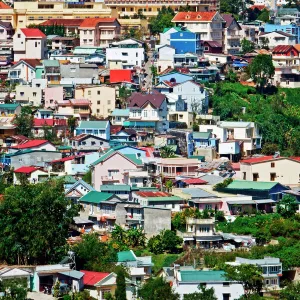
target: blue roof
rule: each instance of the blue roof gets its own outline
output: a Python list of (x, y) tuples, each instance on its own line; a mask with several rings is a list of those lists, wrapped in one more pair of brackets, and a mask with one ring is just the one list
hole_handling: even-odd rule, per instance
[(112, 113), (111, 112), (111, 116), (119, 116), (128, 117), (129, 115), (130, 110), (128, 109), (114, 109)]

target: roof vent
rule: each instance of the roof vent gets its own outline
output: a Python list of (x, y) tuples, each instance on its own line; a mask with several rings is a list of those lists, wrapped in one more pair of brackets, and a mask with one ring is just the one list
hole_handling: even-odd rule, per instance
[(190, 15), (186, 15), (185, 19), (190, 19)]
[(197, 15), (197, 19), (201, 19), (201, 15)]

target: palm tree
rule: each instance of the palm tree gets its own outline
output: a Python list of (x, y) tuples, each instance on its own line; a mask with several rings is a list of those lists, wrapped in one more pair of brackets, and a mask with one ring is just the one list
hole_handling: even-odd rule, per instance
[(175, 153), (173, 149), (169, 146), (165, 145), (167, 146), (163, 146), (160, 150), (160, 153), (162, 158), (173, 158), (175, 157)]

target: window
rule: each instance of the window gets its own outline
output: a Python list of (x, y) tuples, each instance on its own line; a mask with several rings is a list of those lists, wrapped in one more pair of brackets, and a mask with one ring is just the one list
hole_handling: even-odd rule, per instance
[(17, 37), (20, 38), (21, 38), (21, 34), (18, 34)]
[(84, 30), (84, 35), (88, 34), (87, 33), (87, 30)]
[(246, 180), (246, 172), (243, 172), (243, 180)]
[(35, 92), (33, 92), (33, 97), (36, 97), (37, 95), (37, 93)]
[(253, 181), (257, 181), (258, 177), (259, 179), (259, 174), (257, 173), (253, 173)]
[(91, 143), (92, 146), (96, 144), (95, 140), (94, 142), (93, 140)]
[(97, 95), (100, 95), (100, 91), (97, 91)]
[(276, 173), (270, 173), (270, 181), (275, 181), (276, 177)]
[(108, 176), (113, 176), (118, 174), (119, 172), (119, 170), (108, 170)]
[(138, 57), (138, 53), (136, 51), (136, 57)]
[(111, 103), (111, 100), (108, 100), (108, 105), (112, 104)]
[(223, 300), (230, 300), (230, 298), (231, 294), (225, 293), (227, 294), (223, 294)]
[(100, 113), (100, 109), (97, 109), (97, 113)]
[(209, 47), (205, 46), (204, 49), (204, 51), (209, 51)]
[(226, 286), (230, 286), (230, 283), (228, 282), (223, 282), (223, 286), (225, 287)]
[(279, 268), (277, 267), (279, 266), (271, 266), (270, 268), (270, 272), (275, 273), (277, 273)]
[(91, 91), (88, 91), (88, 95), (90, 96), (91, 95)]
[(138, 111), (134, 110), (133, 113), (133, 117), (136, 117), (136, 112)]
[(147, 117), (148, 115), (147, 110), (144, 110), (144, 117)]
[(212, 204), (206, 204), (205, 207), (205, 209), (210, 210), (212, 209)]
[(275, 162), (271, 162), (271, 168), (274, 168), (275, 166)]
[(20, 96), (23, 97), (24, 96), (24, 92), (20, 92)]
[(128, 56), (128, 53), (124, 52), (120, 53), (123, 55), (121, 56)]

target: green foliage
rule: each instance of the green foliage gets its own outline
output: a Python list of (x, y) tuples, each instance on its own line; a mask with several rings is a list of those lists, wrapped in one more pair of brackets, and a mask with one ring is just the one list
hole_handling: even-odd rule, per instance
[(299, 300), (300, 290), (300, 282), (294, 282), (296, 283), (291, 283), (285, 287), (285, 288), (280, 291), (280, 299), (285, 300)]
[(270, 11), (267, 9), (263, 9), (257, 18), (257, 20), (259, 20), (266, 23), (270, 20)]
[(193, 123), (192, 127), (193, 131), (198, 132), (199, 132), (199, 125), (195, 123)]
[(161, 10), (159, 12), (157, 16), (150, 19), (150, 25), (149, 23), (150, 30), (152, 34), (158, 34), (163, 32), (164, 28), (173, 27), (173, 23), (171, 22), (175, 14), (172, 8), (163, 6)]
[(138, 295), (141, 299), (142, 300), (178, 300), (180, 299), (179, 294), (173, 292), (172, 288), (169, 283), (165, 281), (163, 277), (159, 277), (155, 278), (151, 278), (145, 283), (143, 285), (138, 291)]
[(220, 3), (220, 12), (223, 13), (230, 13), (236, 15), (237, 17), (244, 8), (244, 5), (242, 0), (221, 0)]
[(24, 106), (21, 110), (21, 113), (15, 117), (14, 122), (15, 126), (16, 124), (17, 133), (21, 135), (23, 135), (27, 137), (31, 137), (32, 133), (31, 134), (31, 130), (33, 126), (33, 117), (31, 109), (28, 107)]
[(294, 217), (299, 205), (295, 197), (290, 195), (285, 195), (282, 199), (276, 206), (276, 210), (282, 217), (286, 219)]
[(66, 248), (66, 239), (68, 235), (69, 224), (78, 213), (78, 207), (65, 199), (63, 182), (55, 180), (33, 185), (17, 186), (12, 186), (6, 189), (4, 195), (4, 201), (0, 202), (0, 259), (5, 261), (10, 264), (47, 264), (58, 261), (65, 254)]
[(43, 137), (44, 139), (49, 141), (52, 142), (56, 139), (56, 136), (53, 131), (53, 127), (45, 126), (43, 126)]
[(87, 183), (90, 184), (92, 183), (92, 173), (90, 169), (89, 171), (87, 171), (84, 175), (82, 179)]
[(275, 153), (275, 152), (279, 151), (279, 148), (277, 144), (269, 143), (265, 143), (262, 148), (261, 152), (263, 153), (261, 154), (270, 155), (274, 155)]
[(175, 153), (172, 147), (166, 145), (166, 146), (161, 147), (160, 149), (160, 153), (162, 158), (173, 158), (175, 157)]
[(238, 78), (236, 73), (234, 72), (232, 68), (230, 68), (226, 74), (225, 78), (226, 80), (226, 81), (234, 83), (238, 81)]
[(59, 25), (55, 24), (48, 26), (44, 26), (36, 24), (30, 24), (26, 27), (31, 28), (37, 28), (41, 30), (46, 36), (51, 35), (57, 35), (62, 37), (65, 36), (65, 29), (63, 25)]
[(244, 297), (246, 298), (244, 299), (250, 299), (251, 295), (259, 295), (262, 289), (263, 285), (263, 281), (262, 270), (258, 267), (256, 265), (252, 265), (242, 264), (243, 265), (236, 266), (226, 265), (225, 268), (225, 276), (227, 280), (232, 281), (236, 281), (242, 284), (244, 288), (245, 293)]
[(73, 136), (75, 128), (77, 123), (77, 119), (74, 117), (69, 117), (67, 121), (67, 124), (69, 128), (70, 132), (70, 136)]
[(165, 186), (168, 192), (172, 190), (173, 186), (173, 181), (171, 180), (167, 180), (165, 184)]
[(130, 89), (126, 88), (125, 86), (121, 86), (119, 89), (119, 98), (123, 98), (124, 99), (128, 98), (131, 94), (132, 93)]
[(244, 38), (243, 38), (241, 42), (241, 50), (242, 54), (244, 54), (249, 53), (254, 51), (255, 47), (254, 43)]
[(160, 272), (163, 267), (168, 267), (172, 266), (179, 256), (179, 254), (171, 254), (167, 253), (161, 254), (151, 254), (150, 252), (150, 255), (152, 255), (152, 260), (154, 265), (153, 269), (154, 275), (156, 275)]
[(148, 246), (149, 250), (155, 254), (159, 254), (164, 252), (166, 251), (170, 253), (174, 253), (178, 252), (179, 248), (180, 244), (181, 246), (183, 242), (182, 238), (178, 237), (174, 231), (168, 230), (162, 230), (159, 235), (154, 236), (148, 240)]
[(53, 288), (53, 296), (56, 298), (58, 298), (60, 293), (60, 282), (57, 280), (54, 285)]
[(198, 286), (199, 292), (189, 293), (191, 294), (185, 294), (183, 299), (186, 300), (217, 300), (219, 299), (215, 296), (214, 289), (215, 288), (207, 288), (204, 286)]
[(1, 297), (1, 299), (6, 300), (22, 300), (27, 299), (27, 278), (16, 278), (12, 279), (4, 279), (0, 281), (0, 292), (4, 292), (4, 296)]
[(218, 190), (226, 188), (229, 184), (233, 182), (233, 179), (232, 178), (228, 178), (224, 180), (224, 181), (217, 184), (213, 187), (213, 190), (217, 191)]
[(125, 275), (123, 271), (121, 270), (119, 270), (117, 274), (116, 283), (117, 287), (115, 293), (115, 299), (118, 300), (126, 300), (126, 288)]

